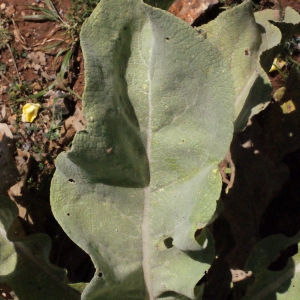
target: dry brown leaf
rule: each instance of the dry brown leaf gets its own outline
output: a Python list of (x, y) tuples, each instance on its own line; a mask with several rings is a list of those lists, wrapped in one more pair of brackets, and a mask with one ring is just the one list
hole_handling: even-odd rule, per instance
[(1, 110), (1, 119), (5, 119), (6, 115), (6, 108), (4, 104)]
[(8, 5), (10, 6), (7, 6), (5, 10), (5, 13), (10, 19), (16, 11), (13, 5)]
[(61, 137), (59, 141), (59, 143), (64, 144), (68, 144), (74, 136), (76, 132), (81, 131), (79, 130), (84, 130), (86, 126), (86, 120), (84, 117), (82, 110), (81, 110), (77, 108), (73, 116), (72, 116), (65, 120), (64, 124), (61, 129)]
[(15, 160), (19, 174), (20, 180), (8, 190), (8, 194), (11, 200), (13, 200), (16, 204), (18, 208), (19, 212), (19, 216), (24, 219), (25, 218), (26, 218), (27, 213), (27, 209), (23, 206), (22, 205), (22, 201), (20, 201), (20, 200), (23, 195), (23, 188), (25, 187), (30, 167), (31, 161), (30, 157), (30, 153), (25, 151), (21, 151), (20, 149), (16, 149), (18, 154), (15, 158)]
[(49, 90), (44, 96), (45, 98), (50, 97), (44, 105), (44, 107), (52, 110), (53, 108), (53, 102), (54, 104), (54, 113), (57, 114), (61, 112), (63, 116), (69, 114), (69, 111), (66, 106), (64, 102), (64, 98), (59, 98), (64, 94), (60, 91), (56, 90)]
[(238, 282), (246, 279), (247, 278), (251, 277), (252, 275), (252, 271), (250, 271), (246, 272), (242, 270), (238, 270), (230, 269), (232, 276), (232, 282)]
[(45, 53), (41, 52), (42, 51), (38, 51), (36, 52), (32, 52), (27, 55), (28, 59), (32, 62), (31, 63), (30, 67), (37, 71), (40, 70), (42, 70), (42, 66), (45, 66), (46, 64), (46, 60)]
[(13, 19), (12, 20), (14, 28), (13, 32), (14, 36), (15, 42), (20, 43), (21, 43), (22, 47), (27, 50), (30, 49), (26, 47), (27, 45), (27, 43), (24, 37), (21, 33), (19, 28)]
[(46, 71), (42, 71), (41, 74), (43, 77), (44, 79), (45, 77), (46, 81), (52, 80), (56, 78), (55, 74), (49, 75)]

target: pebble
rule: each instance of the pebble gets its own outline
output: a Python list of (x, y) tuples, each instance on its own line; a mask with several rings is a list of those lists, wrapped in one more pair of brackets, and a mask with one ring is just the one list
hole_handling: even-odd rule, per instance
[(5, 3), (1, 3), (0, 5), (0, 9), (3, 10), (6, 8), (6, 4)]
[(41, 91), (42, 89), (41, 85), (38, 83), (36, 82), (31, 85), (34, 90), (37, 91)]

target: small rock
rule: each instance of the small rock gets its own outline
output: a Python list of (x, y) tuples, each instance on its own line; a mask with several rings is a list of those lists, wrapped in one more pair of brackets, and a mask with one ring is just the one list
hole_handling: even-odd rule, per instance
[(42, 89), (41, 85), (37, 82), (34, 83), (30, 86), (36, 91), (41, 91)]
[(6, 4), (5, 3), (1, 3), (0, 8), (2, 10), (4, 10), (6, 8)]

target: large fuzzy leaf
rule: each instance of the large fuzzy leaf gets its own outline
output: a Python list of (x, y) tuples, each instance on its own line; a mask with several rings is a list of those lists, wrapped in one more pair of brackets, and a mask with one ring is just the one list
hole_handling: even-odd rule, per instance
[(80, 299), (80, 294), (68, 286), (66, 282), (66, 271), (55, 266), (49, 262), (49, 254), (51, 245), (50, 238), (43, 234), (37, 234), (26, 237), (18, 237), (18, 232), (21, 232), (21, 227), (15, 217), (18, 213), (16, 205), (10, 199), (0, 196), (0, 250), (1, 254), (0, 259), (0, 285), (5, 284), (12, 288), (20, 300), (25, 299), (31, 300), (42, 299), (48, 300), (59, 299), (71, 300)]
[[(229, 67), (227, 72), (232, 73), (236, 93), (235, 102), (235, 131), (241, 131), (246, 125), (252, 108), (260, 103), (264, 103), (270, 100), (271, 84), (266, 74), (260, 65), (259, 58), (263, 51), (272, 47), (280, 42), (280, 33), (277, 29), (277, 35), (272, 34), (272, 41), (270, 42), (265, 38), (266, 30), (263, 25), (272, 26), (267, 23), (257, 24), (253, 12), (251, 1), (244, 1), (242, 4), (221, 14), (219, 17), (205, 25), (201, 26), (200, 29), (211, 43), (220, 49), (220, 51), (228, 63)], [(272, 31), (268, 27), (268, 32)]]
[(146, 5), (139, 1), (102, 0), (82, 29), (81, 38), (86, 66), (86, 84), (84, 96), (84, 112), (88, 122), (87, 130), (76, 134), (71, 152), (61, 154), (56, 161), (56, 169), (51, 188), (51, 203), (54, 215), (69, 236), (91, 256), (98, 272), (83, 293), (83, 299), (159, 299), (178, 299), (195, 298), (194, 288), (213, 258), (213, 243), (208, 230), (203, 228), (212, 219), (221, 187), (221, 181), (218, 171), (218, 163), (226, 154), (232, 136), (235, 94), (232, 80), (226, 63), (217, 48), (182, 21), (168, 13)]

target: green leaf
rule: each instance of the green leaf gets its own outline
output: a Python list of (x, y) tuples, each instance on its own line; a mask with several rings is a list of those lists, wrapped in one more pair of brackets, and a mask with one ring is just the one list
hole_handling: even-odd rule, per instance
[(69, 67), (70, 59), (73, 54), (73, 50), (71, 49), (69, 49), (64, 58), (61, 64), (60, 71), (58, 74), (61, 78), (64, 78), (65, 73), (67, 72)]
[(81, 40), (85, 61), (86, 83), (83, 101), (84, 111), (88, 124), (86, 130), (76, 134), (71, 152), (61, 154), (56, 161), (56, 169), (51, 188), (51, 204), (54, 215), (69, 236), (91, 256), (97, 270), (95, 276), (83, 293), (83, 299), (160, 299), (180, 299), (195, 298), (195, 286), (209, 267), (214, 255), (212, 238), (205, 226), (212, 220), (221, 189), (222, 182), (218, 172), (218, 162), (222, 160), (228, 150), (232, 135), (234, 110), (233, 101), (235, 96), (232, 78), (225, 61), (217, 48), (183, 21), (166, 12), (146, 5), (139, 1), (102, 0), (82, 28)]
[(284, 22), (289, 23), (295, 24), (295, 25), (300, 23), (300, 16), (298, 12), (292, 8), (290, 7), (286, 7), (285, 12), (284, 18)]
[(298, 244), (300, 240), (300, 233), (299, 233), (293, 237), (289, 238), (283, 235), (274, 235), (267, 238), (258, 243), (251, 253), (247, 262), (246, 267), (247, 270), (252, 270), (255, 280), (253, 284), (249, 286), (247, 293), (243, 300), (267, 300), (278, 299), (276, 300), (284, 299), (295, 300), (299, 298), (300, 288), (299, 290), (298, 283), (300, 278), (299, 274), (300, 270), (300, 255), (298, 254), (289, 259), (287, 266), (282, 271), (271, 271), (267, 269), (271, 262), (275, 261), (280, 254), (280, 251), (293, 244)]
[[(269, 18), (271, 24), (279, 29), (280, 35), (280, 44), (277, 43), (277, 45), (262, 53), (261, 58), (261, 64), (264, 70), (268, 72), (272, 65), (274, 60), (277, 56), (282, 56), (286, 61), (289, 54), (290, 49), (288, 45), (289, 45), (294, 36), (298, 36), (300, 33), (300, 17), (297, 12), (290, 8), (286, 8), (285, 14), (285, 18), (284, 22), (279, 22), (277, 17), (273, 18)], [(270, 40), (275, 37), (274, 34), (268, 37)], [(277, 32), (275, 36), (278, 36)]]
[[(210, 42), (218, 48), (228, 63), (229, 67), (226, 71), (232, 74), (234, 80), (235, 92), (235, 131), (241, 131), (246, 125), (252, 108), (260, 103), (264, 103), (270, 100), (271, 85), (267, 75), (261, 67), (259, 61), (261, 52), (273, 46), (261, 40), (264, 36), (265, 29), (256, 23), (252, 7), (251, 1), (244, 1), (242, 4), (219, 15), (219, 17), (205, 25), (199, 28)], [(277, 44), (280, 40), (275, 39), (274, 43)]]
[(0, 196), (0, 250), (1, 254), (0, 259), (0, 284), (6, 284), (11, 287), (18, 297), (20, 299), (36, 300), (37, 299), (51, 300), (56, 299), (80, 299), (80, 294), (71, 288), (65, 283), (66, 275), (66, 271), (55, 266), (49, 262), (49, 255), (51, 244), (50, 238), (46, 235), (42, 234), (36, 234), (21, 238), (17, 238), (16, 233), (21, 229), (17, 218), (15, 219), (18, 213), (17, 207), (10, 199)]

